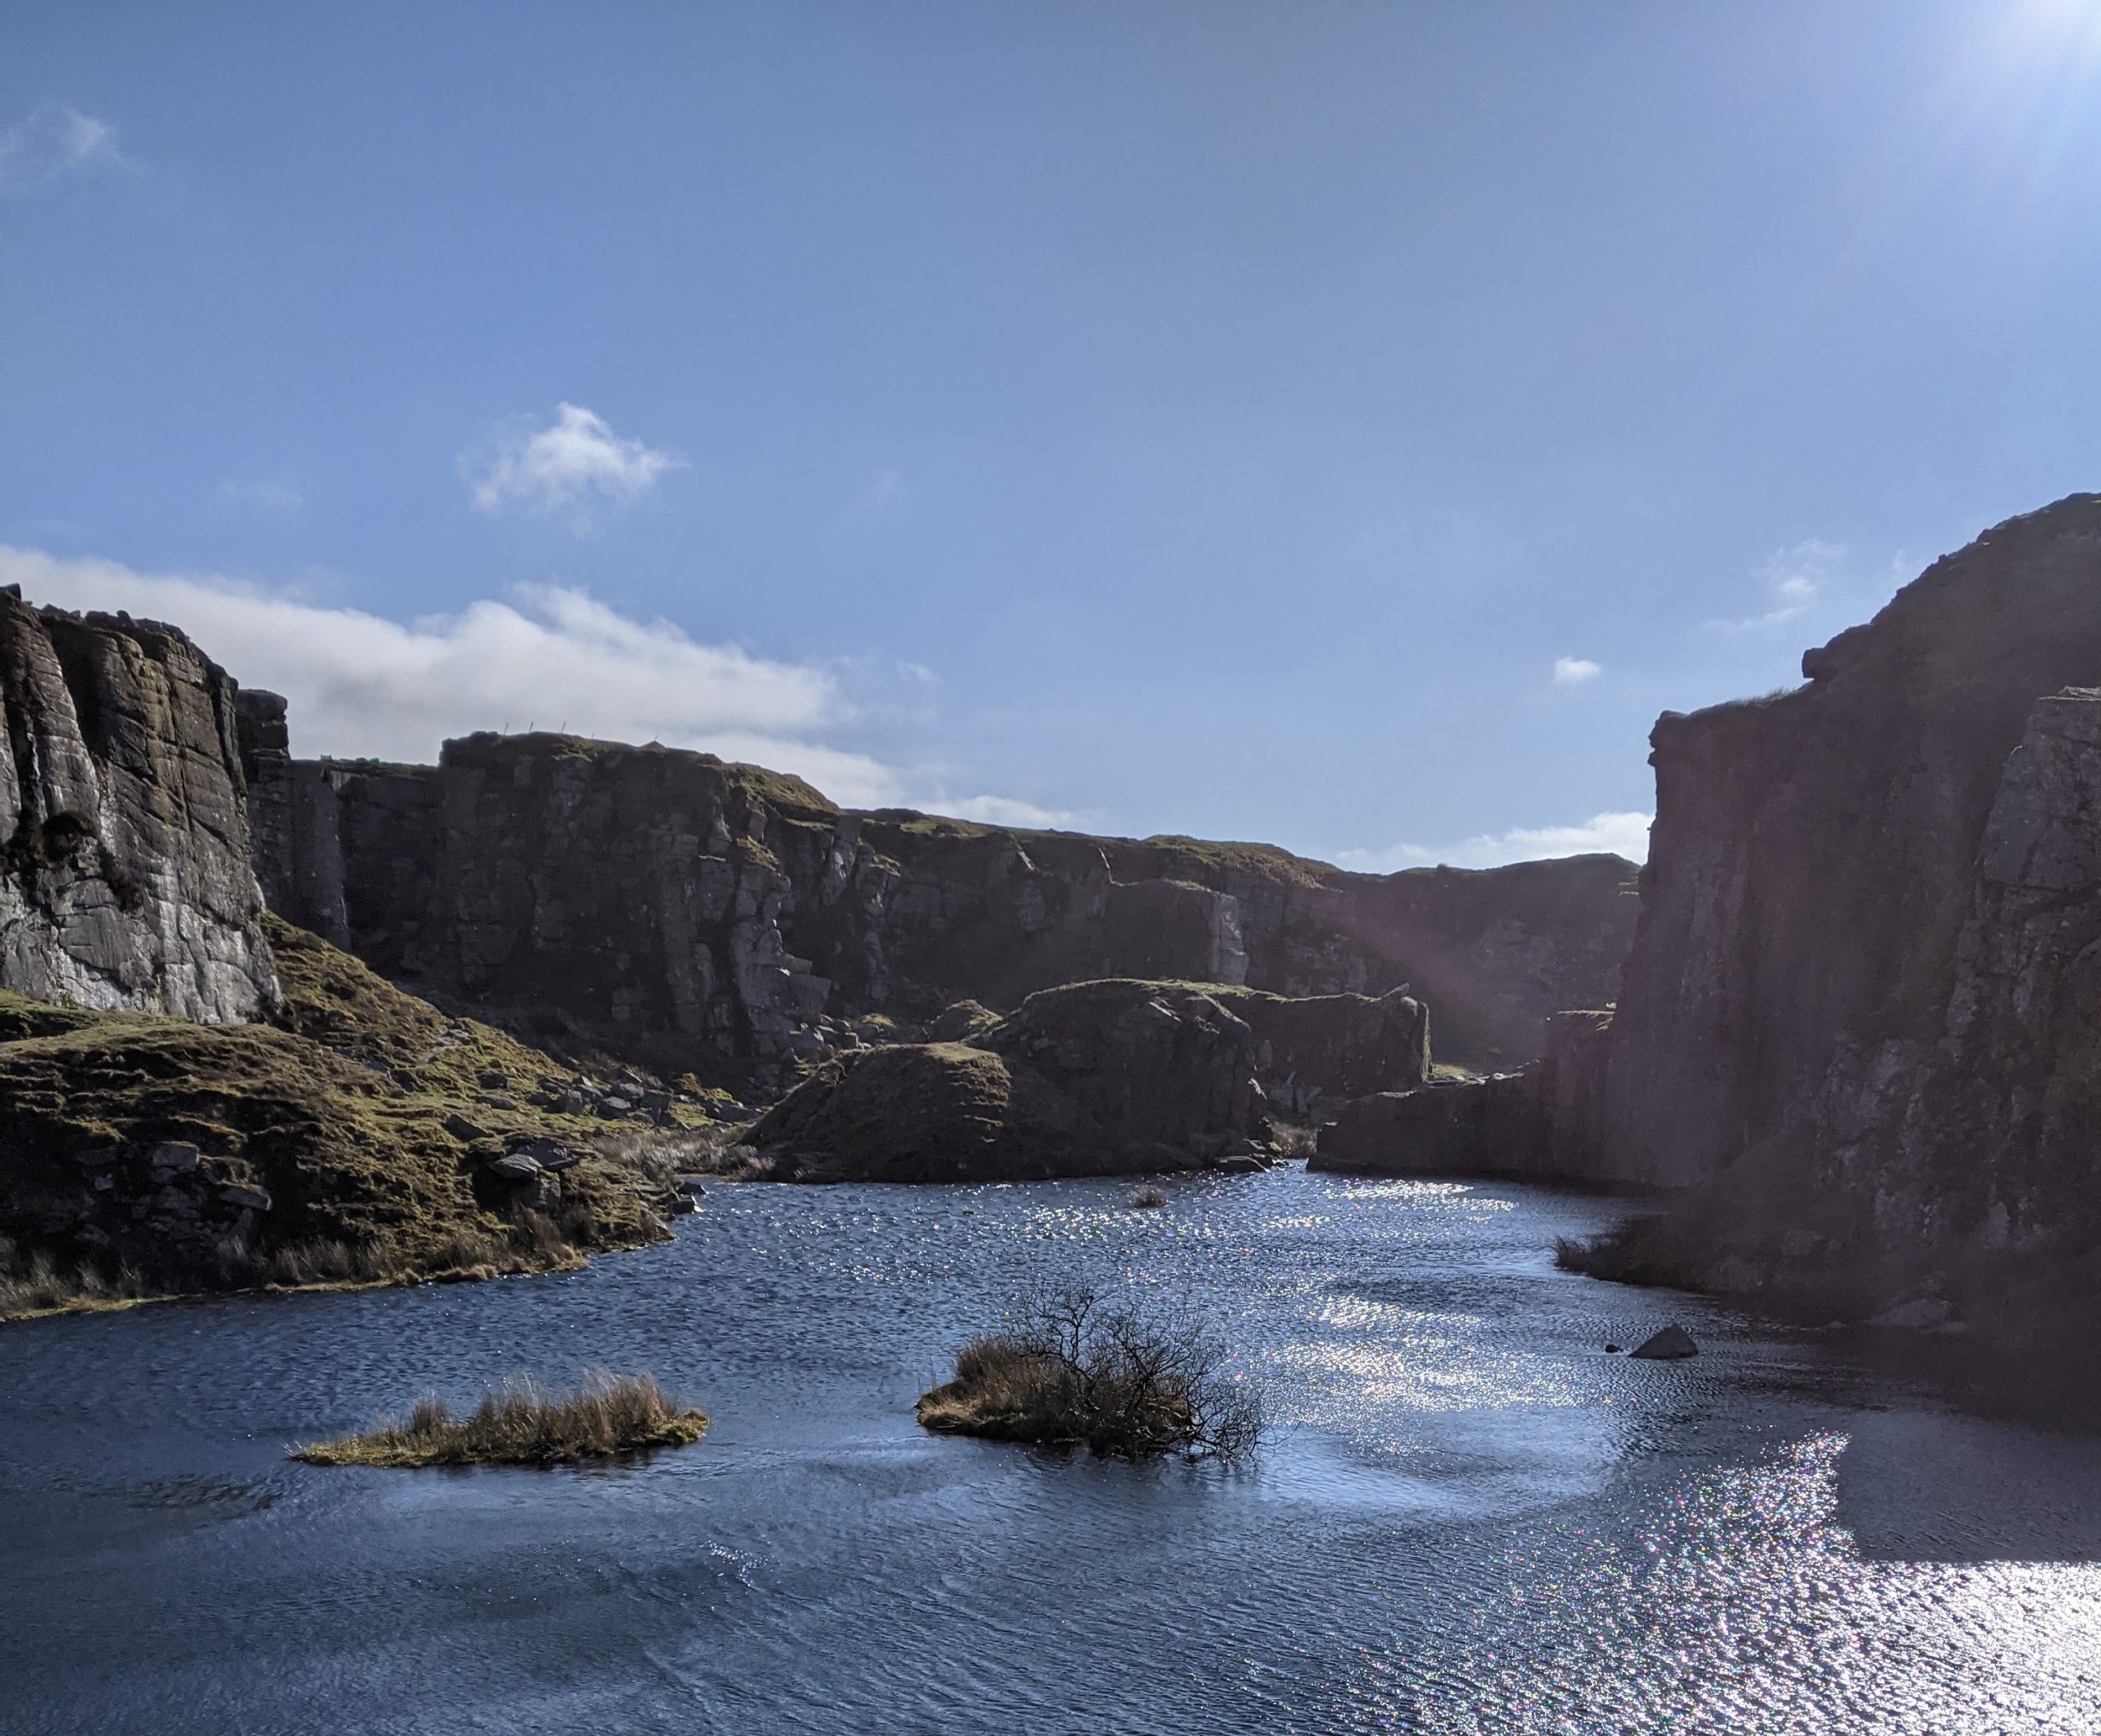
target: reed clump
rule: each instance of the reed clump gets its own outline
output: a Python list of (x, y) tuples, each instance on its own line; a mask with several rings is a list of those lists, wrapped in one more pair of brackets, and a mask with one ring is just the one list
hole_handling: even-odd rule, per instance
[(928, 1430), (1050, 1445), (1085, 1445), (1099, 1454), (1135, 1458), (1168, 1454), (1234, 1459), (1254, 1450), (1262, 1428), (1261, 1395), (1253, 1383), (1224, 1374), (1225, 1349), (1212, 1331), (1179, 1312), (1149, 1316), (1110, 1301), (1090, 1287), (1067, 1287), (1026, 1303), (1010, 1331), (967, 1342), (957, 1356), (954, 1378), (920, 1397), (916, 1419)]
[(552, 1465), (628, 1455), (657, 1448), (689, 1445), (702, 1437), (710, 1420), (700, 1410), (681, 1405), (648, 1375), (614, 1376), (594, 1372), (575, 1391), (549, 1393), (529, 1379), (510, 1381), (483, 1395), (472, 1413), (459, 1418), (434, 1395), (419, 1400), (405, 1422), (387, 1418), (368, 1431), (295, 1446), (289, 1456), (317, 1465), (403, 1468), (493, 1464)]

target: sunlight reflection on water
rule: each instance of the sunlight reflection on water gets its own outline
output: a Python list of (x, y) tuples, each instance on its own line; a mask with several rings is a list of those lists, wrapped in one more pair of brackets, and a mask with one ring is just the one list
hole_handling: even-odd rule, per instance
[[(150, 1310), (0, 1333), (0, 1670), (7, 1731), (625, 1731), (1151, 1732), (2091, 1731), (2101, 1679), (2101, 1456), (2085, 1444), (1965, 1419), (1702, 1301), (1600, 1285), (1552, 1268), (1552, 1240), (1609, 1222), (1612, 1207), (1524, 1190), (1341, 1180), (1294, 1170), (1238, 1180), (1170, 1180), (1165, 1207), (1133, 1211), (1124, 1182), (945, 1189), (717, 1188), (673, 1244), (568, 1275), (495, 1285)], [(1238, 1372), (1263, 1382), (1278, 1427), (1260, 1459), (1240, 1469), (1118, 1465), (922, 1435), (910, 1403), (1018, 1288), (1073, 1272), (1192, 1304), (1231, 1338)], [(590, 1364), (651, 1369), (716, 1416), (703, 1445), (648, 1465), (551, 1474), (318, 1473), (282, 1460), (282, 1441), (361, 1421), (429, 1387), (457, 1398), (521, 1368), (560, 1380)], [(1638, 1364), (1601, 1351), (1676, 1317), (1702, 1341), (1692, 1363)]]

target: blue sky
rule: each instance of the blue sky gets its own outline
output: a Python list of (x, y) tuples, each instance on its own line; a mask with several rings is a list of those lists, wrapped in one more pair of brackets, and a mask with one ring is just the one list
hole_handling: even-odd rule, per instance
[(1872, 611), (1902, 579), (1994, 520), (2101, 481), (2101, 0), (1719, 4), (904, 3), (176, 7), (11, 4), (0, 28), (0, 566), (36, 598), (173, 617), (245, 681), (289, 689), (300, 749), (429, 757), (443, 734), (534, 723), (710, 745), (805, 772), (836, 797), (1111, 829), (1262, 839), (1364, 866), (1497, 859), (1606, 841), (1638, 850), (1653, 717), (1793, 680), (1800, 650)]

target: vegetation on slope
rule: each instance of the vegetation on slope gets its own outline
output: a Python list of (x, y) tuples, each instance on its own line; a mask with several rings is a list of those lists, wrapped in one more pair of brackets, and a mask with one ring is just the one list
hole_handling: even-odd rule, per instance
[[(272, 1025), (210, 1026), (148, 1015), (79, 1012), (0, 993), (0, 1317), (151, 1295), (267, 1285), (386, 1281), (540, 1270), (577, 1263), (586, 1253), (661, 1238), (661, 1175), (595, 1149), (602, 1124), (538, 1108), (528, 1096), (554, 1068), (547, 1057), (498, 1030), (442, 1014), (309, 934), (270, 919), (286, 1003)], [(521, 1187), (493, 1165), (531, 1140), (545, 1140), (578, 1154), (573, 1165)]]
[(673, 1399), (649, 1376), (589, 1376), (577, 1391), (550, 1395), (529, 1380), (511, 1383), (485, 1394), (469, 1416), (455, 1419), (442, 1400), (433, 1395), (419, 1402), (405, 1422), (384, 1418), (371, 1430), (293, 1448), (289, 1456), (317, 1465), (403, 1468), (480, 1464), (548, 1465), (620, 1456), (698, 1441), (709, 1424), (707, 1415)]

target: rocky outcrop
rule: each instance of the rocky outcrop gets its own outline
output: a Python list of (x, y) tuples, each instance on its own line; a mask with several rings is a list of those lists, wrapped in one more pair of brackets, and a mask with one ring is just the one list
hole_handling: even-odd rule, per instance
[(542, 1106), (549, 1059), (497, 1031), (447, 1016), (378, 979), (356, 960), (270, 917), (283, 995), (269, 1022), (207, 1024), (157, 1015), (64, 1008), (0, 991), (0, 1316), (142, 1294), (172, 1294), (278, 1283), (478, 1274), (572, 1264), (585, 1252), (658, 1239), (670, 1202), (661, 1175), (599, 1152), (606, 1125), (584, 1104)]
[(990, 1180), (1224, 1166), (1261, 1167), (1268, 1129), (1252, 1074), (1256, 1045), (1251, 1028), (1213, 997), (1183, 985), (1110, 980), (1041, 992), (971, 1044), (888, 1045), (837, 1058), (768, 1111), (745, 1137), (776, 1173), (805, 1179), (913, 1181)]
[(1554, 1179), (1546, 1168), (1538, 1103), (1529, 1079), (1519, 1073), (1439, 1080), (1411, 1090), (1364, 1097), (1345, 1105), (1336, 1121), (1321, 1129), (1310, 1170), (1392, 1176), (1491, 1175), (1534, 1180)]
[(1661, 719), (1652, 738), (1659, 799), (1639, 929), (1612, 1029), (1598, 1175), (1692, 1189), (1684, 1204), (1618, 1251), (1621, 1270), (1866, 1312), (1923, 1299), (2003, 1315), (2021, 1287), (2051, 1284), (2101, 1295), (2101, 1208), (2092, 1133), (2101, 1094), (2101, 497), (2086, 494), (2002, 525), (1928, 570), (1874, 618), (1804, 657), (1807, 686), (1766, 700)]
[(1408, 1089), (1422, 1083), (1430, 1074), (1430, 1024), (1428, 1009), (1402, 988), (1376, 998), (1353, 994), (1290, 997), (1246, 988), (1215, 990), (1219, 1002), (1248, 1024), (1256, 1039), (1256, 1071), (1273, 1111), (1295, 1120), (1316, 1119), (1325, 1108), (1366, 1094)]
[(246, 1020), (275, 1004), (278, 991), (253, 865), (243, 783), (236, 753), (234, 683), (175, 629), (121, 616), (32, 608), (12, 586), (0, 593), (0, 706), (6, 724), (0, 765), (0, 988), (86, 1009), (152, 1010), (210, 1022)]
[(1633, 916), (1632, 869), (1611, 857), (1469, 873), (1440, 869), (1358, 877), (1261, 847), (1005, 831), (895, 810), (842, 813), (802, 781), (697, 753), (545, 735), (478, 735), (448, 744), (436, 768), (289, 759), (279, 707), (251, 694), (244, 714), (260, 877), (273, 907), (421, 990), (492, 1010), (526, 1010), (661, 1068), (755, 1071), (761, 1083), (831, 1047), (826, 1025), (877, 1015), (918, 1028), (962, 998), (1008, 1010), (1043, 987), (1118, 975), (1248, 987), (1290, 996), (1412, 992), (1439, 1005), (1443, 1052), (1462, 1061), (1536, 1054), (1540, 1018), (1559, 1005), (1610, 997)]

